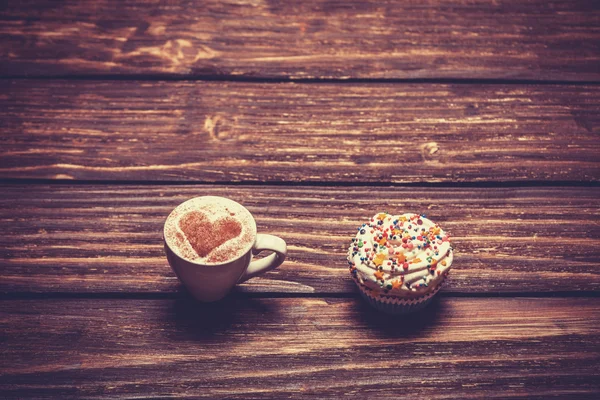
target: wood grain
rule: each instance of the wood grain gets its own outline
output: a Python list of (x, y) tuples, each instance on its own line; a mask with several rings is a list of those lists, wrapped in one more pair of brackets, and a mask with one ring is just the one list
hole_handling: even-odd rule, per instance
[(215, 398), (301, 397), (336, 398), (347, 396), (387, 398), (502, 398), (527, 396), (577, 398), (584, 395), (590, 398), (600, 395), (598, 372), (600, 365), (600, 299), (441, 299), (419, 315), (400, 319), (380, 316), (358, 299), (251, 299), (245, 298), (205, 306), (186, 300), (78, 300), (0, 301), (3, 329), (2, 363), (0, 373), (0, 388), (5, 398), (42, 397), (78, 398), (151, 397), (196, 397), (200, 395)]
[(600, 86), (528, 85), (326, 84), (263, 84), (241, 83), (73, 81), (1, 81), (0, 103), (3, 113), (0, 143), (0, 178), (16, 178), (152, 180), (222, 182), (232, 181), (329, 182), (399, 182), (548, 181), (597, 181), (600, 177)]
[(0, 73), (15, 76), (81, 74), (150, 74), (303, 78), (506, 78), (577, 80), (598, 80), (600, 57), (600, 13), (593, 1), (560, 1), (534, 0), (523, 2), (509, 0), (415, 1), (335, 1), (313, 0), (291, 1), (270, 0), (188, 1), (131, 0), (115, 2), (109, 0), (97, 1), (91, 6), (85, 1), (25, 0), (4, 5), (0, 11)]
[(0, 222), (4, 230), (0, 240), (0, 291), (7, 293), (24, 292), (158, 292), (167, 293), (179, 290), (180, 286), (165, 259), (162, 246), (162, 223), (175, 206), (189, 198), (201, 195), (219, 195), (229, 197), (245, 205), (255, 216), (260, 232), (278, 235), (287, 241), (289, 248), (288, 260), (279, 268), (242, 286), (240, 290), (255, 292), (354, 293), (354, 287), (347, 270), (346, 249), (358, 226), (379, 211), (425, 213), (450, 233), (456, 250), (454, 267), (443, 293), (476, 293), (598, 291), (600, 287), (600, 188), (453, 188), (358, 187), (185, 186), (2, 185), (0, 189)]

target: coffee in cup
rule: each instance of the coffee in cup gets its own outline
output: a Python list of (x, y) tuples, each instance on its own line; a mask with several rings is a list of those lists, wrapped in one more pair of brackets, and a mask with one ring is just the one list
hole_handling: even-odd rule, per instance
[[(204, 196), (191, 199), (177, 206), (169, 215), (164, 226), (164, 243), (168, 261), (177, 275), (194, 297), (203, 301), (213, 301), (224, 297), (233, 286), (279, 266), (285, 258), (286, 244), (282, 239), (271, 235), (257, 234), (255, 220), (246, 208), (232, 200), (215, 196)], [(251, 262), (252, 254), (269, 249), (273, 254), (262, 259)]]

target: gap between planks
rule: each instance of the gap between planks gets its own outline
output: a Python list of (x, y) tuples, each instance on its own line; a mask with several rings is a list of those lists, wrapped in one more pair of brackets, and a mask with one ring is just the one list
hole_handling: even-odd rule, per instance
[(578, 81), (550, 79), (496, 79), (440, 78), (404, 79), (382, 78), (321, 78), (299, 79), (283, 77), (254, 77), (229, 75), (225, 76), (201, 75), (155, 74), (92, 74), (88, 75), (72, 74), (64, 75), (32, 75), (28, 76), (10, 75), (0, 75), (0, 80), (41, 80), (46, 81), (59, 80), (82, 81), (129, 81), (152, 82), (213, 82), (236, 83), (268, 83), (331, 84), (425, 84), (488, 85), (569, 85), (583, 86), (588, 85), (600, 85), (600, 81), (596, 80)]
[[(184, 292), (100, 292), (93, 293), (79, 292), (13, 292), (11, 293), (0, 293), (0, 301), (48, 299), (66, 300), (71, 299), (76, 300), (87, 299), (142, 300), (171, 300), (184, 299), (193, 301), (190, 295)], [(580, 291), (534, 292), (500, 292), (478, 293), (444, 292), (443, 289), (437, 296), (443, 298), (469, 298), (474, 299), (515, 298), (541, 299), (564, 298), (600, 298), (600, 292)], [(215, 303), (237, 299), (290, 299), (294, 298), (301, 299), (347, 299), (360, 298), (359, 293), (341, 293), (315, 292), (311, 293), (293, 292), (243, 292), (238, 289), (234, 289), (224, 300)]]
[(163, 180), (112, 180), (76, 179), (0, 178), (0, 185), (74, 185), (81, 186), (90, 185), (159, 186), (163, 185), (182, 186), (264, 186), (300, 188), (305, 187), (322, 187), (326, 188), (345, 187), (360, 187), (431, 188), (520, 188), (543, 187), (549, 188), (554, 187), (600, 187), (600, 181), (506, 181), (458, 182), (394, 182), (390, 181), (368, 182), (334, 181), (302, 181), (301, 183), (282, 181), (199, 181)]

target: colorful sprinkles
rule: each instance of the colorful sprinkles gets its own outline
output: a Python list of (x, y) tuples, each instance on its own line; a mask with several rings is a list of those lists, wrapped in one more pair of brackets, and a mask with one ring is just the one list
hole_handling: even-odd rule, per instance
[(407, 214), (395, 216), (382, 212), (376, 214), (369, 222), (358, 227), (356, 236), (352, 241), (348, 251), (348, 260), (351, 273), (363, 284), (371, 289), (384, 292), (425, 291), (434, 286), (448, 271), (452, 262), (453, 254), (449, 235), (422, 214)]

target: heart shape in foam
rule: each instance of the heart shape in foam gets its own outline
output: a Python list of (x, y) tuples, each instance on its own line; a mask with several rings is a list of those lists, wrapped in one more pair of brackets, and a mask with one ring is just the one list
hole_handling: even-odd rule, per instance
[(235, 238), (241, 234), (242, 228), (241, 223), (231, 217), (217, 218), (214, 222), (205, 214), (199, 211), (190, 211), (181, 217), (178, 224), (182, 232), (196, 253), (201, 257), (206, 257), (212, 251), (226, 242)]

